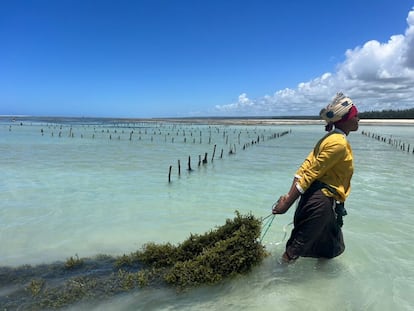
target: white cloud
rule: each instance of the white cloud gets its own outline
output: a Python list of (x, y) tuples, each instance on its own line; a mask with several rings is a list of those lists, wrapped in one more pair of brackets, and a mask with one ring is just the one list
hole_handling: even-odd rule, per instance
[(409, 13), (407, 19), (408, 26), (404, 35), (394, 35), (385, 43), (381, 43), (375, 40), (368, 41), (363, 46), (345, 51), (346, 60), (337, 66), (335, 73), (326, 73), (310, 81), (299, 83), (295, 90), (289, 88), (277, 91), (272, 95), (267, 95), (257, 99), (249, 99), (246, 93), (240, 95), (237, 102), (228, 105), (216, 106), (216, 113), (239, 115), (317, 115), (321, 107), (321, 103), (328, 103), (337, 91), (342, 91), (353, 99), (360, 111), (366, 111), (396, 108), (401, 109), (414, 107), (414, 8)]
[(255, 103), (253, 102), (248, 98), (246, 93), (241, 93), (238, 98), (238, 102), (231, 104), (223, 106), (216, 106), (216, 109), (226, 112), (229, 112), (237, 110), (238, 111), (248, 111), (250, 106), (251, 107), (255, 106)]

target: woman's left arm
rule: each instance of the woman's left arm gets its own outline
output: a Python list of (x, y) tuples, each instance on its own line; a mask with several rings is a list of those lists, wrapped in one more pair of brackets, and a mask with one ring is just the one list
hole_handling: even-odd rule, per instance
[(296, 184), (298, 179), (296, 176), (293, 180), (291, 187), (289, 191), (286, 195), (281, 196), (274, 207), (272, 209), (272, 213), (275, 214), (284, 214), (293, 204), (300, 195), (300, 193), (296, 186)]

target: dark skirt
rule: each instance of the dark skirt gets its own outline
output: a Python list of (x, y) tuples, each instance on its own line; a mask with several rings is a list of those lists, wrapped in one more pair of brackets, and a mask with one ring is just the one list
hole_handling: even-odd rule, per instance
[(324, 195), (320, 189), (314, 190), (311, 189), (302, 195), (295, 213), (294, 220), (294, 228), (286, 245), (286, 253), (291, 259), (295, 259), (300, 256), (304, 257), (325, 258), (332, 258), (342, 254), (345, 248), (342, 231), (338, 225), (336, 219), (336, 215), (333, 208), (334, 199)]

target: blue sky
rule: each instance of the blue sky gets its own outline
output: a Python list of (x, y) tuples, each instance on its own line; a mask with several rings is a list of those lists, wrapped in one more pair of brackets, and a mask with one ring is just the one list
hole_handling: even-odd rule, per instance
[(0, 0), (0, 115), (96, 116), (101, 117), (164, 117), (316, 115), (334, 96), (337, 91), (342, 91), (351, 97), (361, 111), (414, 108), (414, 0), (285, 1), (200, 0), (138, 0), (134, 1), (78, 0), (38, 0), (34, 1)]

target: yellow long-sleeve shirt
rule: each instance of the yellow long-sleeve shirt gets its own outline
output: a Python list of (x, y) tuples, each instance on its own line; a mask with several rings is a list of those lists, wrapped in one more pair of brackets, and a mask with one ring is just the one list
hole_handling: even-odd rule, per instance
[(326, 189), (322, 189), (325, 195), (335, 198), (336, 201), (344, 202), (350, 192), (351, 186), (350, 182), (353, 174), (353, 155), (351, 147), (344, 133), (337, 129), (324, 136), (317, 144), (314, 149), (308, 156), (297, 171), (295, 176), (298, 178), (296, 186), (299, 191), (303, 193), (309, 188), (314, 181), (318, 180), (332, 187), (336, 190), (336, 194), (332, 193)]

